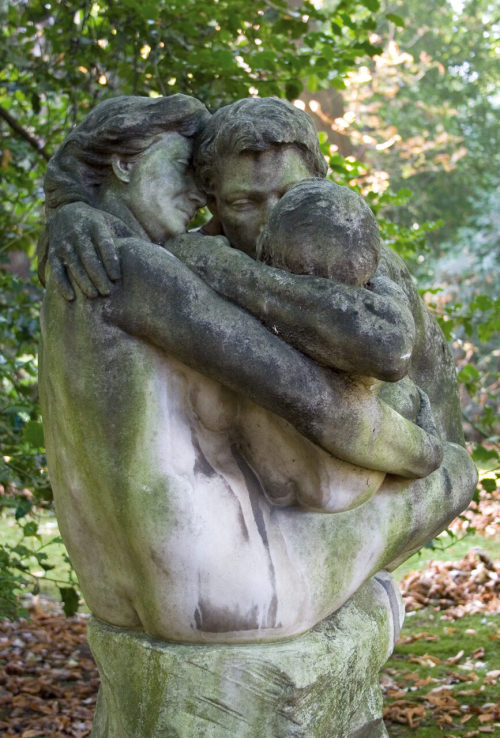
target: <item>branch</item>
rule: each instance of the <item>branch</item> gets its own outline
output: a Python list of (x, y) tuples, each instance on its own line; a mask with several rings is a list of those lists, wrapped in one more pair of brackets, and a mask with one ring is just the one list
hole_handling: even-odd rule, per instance
[(42, 155), (47, 161), (51, 158), (51, 156), (44, 147), (40, 144), (38, 140), (33, 136), (21, 125), (12, 117), (10, 113), (1, 106), (0, 107), (0, 117), (4, 119), (16, 133), (17, 133)]

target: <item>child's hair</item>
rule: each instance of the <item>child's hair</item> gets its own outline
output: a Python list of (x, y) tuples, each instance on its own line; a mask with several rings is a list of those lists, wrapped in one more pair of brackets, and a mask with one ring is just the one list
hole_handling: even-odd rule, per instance
[(380, 255), (380, 239), (378, 227), (373, 213), (362, 197), (347, 187), (338, 185), (328, 180), (312, 178), (304, 180), (290, 188), (272, 210), (257, 247), (257, 258), (271, 265), (298, 274), (305, 274), (331, 278), (343, 283), (361, 286), (366, 284), (375, 273)]

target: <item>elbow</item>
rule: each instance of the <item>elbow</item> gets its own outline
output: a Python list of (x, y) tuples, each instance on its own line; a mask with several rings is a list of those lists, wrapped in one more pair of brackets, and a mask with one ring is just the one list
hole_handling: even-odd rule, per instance
[(362, 356), (361, 362), (367, 365), (364, 372), (380, 380), (390, 382), (397, 382), (406, 376), (409, 372), (415, 341), (415, 325), (400, 314), (399, 320), (395, 315), (391, 315), (384, 320), (371, 325), (362, 337), (362, 343), (358, 347), (358, 362)]
[(405, 377), (409, 373), (415, 340), (415, 333), (413, 325), (408, 324), (403, 320), (403, 324), (398, 326), (397, 330), (393, 330), (385, 336), (379, 347), (380, 374), (377, 378), (390, 382), (396, 382)]
[(392, 347), (381, 352), (375, 371), (371, 373), (378, 379), (389, 382), (397, 382), (407, 375), (410, 367), (412, 351), (407, 347), (402, 349)]
[(408, 373), (410, 364), (411, 354), (407, 354), (397, 357), (390, 357), (382, 368), (378, 378), (384, 381), (391, 382), (396, 382), (404, 378)]

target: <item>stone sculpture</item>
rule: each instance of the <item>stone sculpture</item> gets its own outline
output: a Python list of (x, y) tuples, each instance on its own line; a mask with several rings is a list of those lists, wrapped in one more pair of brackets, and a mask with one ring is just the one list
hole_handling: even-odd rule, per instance
[[(168, 98), (115, 98), (100, 104), (68, 137), (49, 165), (46, 181), (48, 228), (39, 253), (40, 274), (47, 287), (42, 313), (40, 384), (49, 467), (60, 527), (94, 620), (91, 642), (102, 673), (110, 674), (103, 643), (119, 642), (124, 666), (135, 648), (145, 649), (147, 664), (161, 662), (182, 681), (180, 662), (198, 659), (200, 644), (216, 650), (226, 671), (228, 659), (271, 665), (278, 642), (312, 631), (325, 646), (346, 611), (384, 593), (370, 664), (344, 709), (328, 710), (329, 718), (315, 719), (310, 709), (294, 712), (305, 641), (295, 640), (296, 655), (272, 706), (288, 704), (285, 721), (278, 724), (261, 704), (240, 720), (238, 731), (225, 719), (238, 701), (233, 687), (222, 687), (217, 666), (206, 685), (219, 684), (214, 705), (227, 701), (219, 721), (193, 708), (187, 687), (179, 698), (191, 721), (174, 716), (163, 686), (152, 694), (154, 725), (133, 736), (194, 735), (384, 735), (374, 683), (401, 621), (397, 596), (388, 574), (367, 581), (382, 569), (391, 569), (434, 536), (467, 505), (475, 486), (475, 471), (463, 446), (453, 361), (440, 330), (421, 301), (403, 263), (382, 247), (379, 264), (376, 226), (362, 207), (351, 211), (353, 226), (369, 233), (376, 253), (367, 284), (347, 284), (314, 274), (298, 275), (255, 260), (257, 243), (273, 206), (302, 179), (325, 176), (326, 168), (310, 118), (286, 102), (272, 99), (238, 101), (212, 115), (195, 99), (176, 94)], [(130, 701), (106, 677), (94, 736), (131, 735)], [(214, 217), (204, 233), (183, 233), (205, 196)], [(327, 705), (332, 664), (307, 686), (317, 704)], [(193, 645), (164, 648), (147, 638)], [(332, 234), (317, 220), (318, 243)], [(248, 685), (250, 666), (238, 680)], [(359, 589), (357, 604), (344, 605)]]

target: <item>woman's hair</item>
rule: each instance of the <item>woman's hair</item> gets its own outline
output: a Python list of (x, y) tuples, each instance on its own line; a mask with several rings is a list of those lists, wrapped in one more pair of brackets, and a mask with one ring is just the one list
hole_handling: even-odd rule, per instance
[[(135, 96), (121, 96), (108, 99), (98, 104), (76, 128), (70, 132), (61, 146), (49, 162), (44, 181), (46, 218), (50, 217), (57, 208), (72, 202), (83, 202), (93, 206), (96, 202), (100, 187), (111, 171), (111, 159), (114, 154), (127, 161), (132, 161), (149, 147), (157, 136), (166, 132), (176, 132), (188, 138), (194, 137), (210, 118), (210, 114), (203, 104), (195, 98), (181, 94), (166, 97), (154, 98)], [(48, 248), (48, 236), (46, 228), (38, 242), (38, 272), (41, 283), (45, 285), (45, 272)]]
[(95, 204), (99, 188), (111, 170), (111, 157), (116, 154), (125, 160), (133, 160), (150, 146), (156, 136), (165, 132), (174, 131), (186, 137), (193, 137), (209, 119), (210, 115), (203, 104), (194, 98), (179, 93), (168, 97), (153, 98), (134, 96), (121, 96), (106, 100), (97, 105), (82, 122), (67, 137), (59, 149), (49, 162), (44, 182), (46, 202), (46, 214), (48, 218), (59, 206), (72, 202), (81, 201), (91, 205)]
[(260, 152), (281, 146), (294, 146), (299, 150), (312, 176), (325, 177), (327, 170), (327, 165), (319, 146), (318, 135), (311, 118), (303, 111), (284, 100), (276, 98), (246, 98), (230, 104), (217, 110), (196, 140), (194, 157), (195, 175), (202, 190), (207, 194), (212, 194), (218, 173), (218, 164), (225, 156), (247, 152)]

